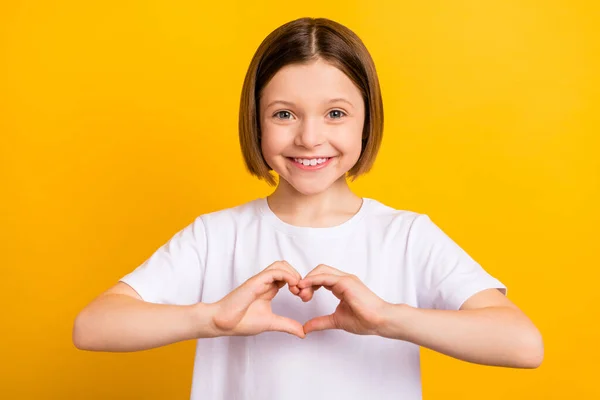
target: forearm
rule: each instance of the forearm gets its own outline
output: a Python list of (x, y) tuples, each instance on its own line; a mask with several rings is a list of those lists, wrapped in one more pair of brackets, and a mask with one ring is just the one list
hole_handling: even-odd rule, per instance
[(84, 350), (118, 352), (136, 351), (150, 349), (181, 341), (204, 337), (215, 337), (215, 332), (211, 324), (212, 319), (208, 305), (200, 304), (189, 306), (154, 304), (146, 302), (121, 294), (107, 294), (100, 297), (93, 302), (77, 316), (73, 330), (73, 341), (76, 347)]
[(540, 365), (543, 356), (543, 346), (540, 334), (528, 318), (518, 310), (508, 307), (491, 307), (460, 311), (420, 309), (404, 305), (390, 305), (382, 323), (381, 336), (408, 341), (416, 344), (462, 360), (480, 364), (522, 368), (534, 368)]

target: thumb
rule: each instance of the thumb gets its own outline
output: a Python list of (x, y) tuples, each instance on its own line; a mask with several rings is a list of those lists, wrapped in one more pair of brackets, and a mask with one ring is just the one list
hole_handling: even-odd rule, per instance
[(314, 331), (320, 331), (330, 329), (338, 329), (335, 323), (334, 319), (333, 314), (330, 315), (322, 316), (314, 318), (308, 321), (304, 325), (304, 332), (307, 334)]
[(254, 294), (252, 291), (245, 288), (238, 288), (217, 303), (218, 305), (218, 310), (213, 319), (218, 328), (227, 331), (234, 329), (242, 319), (250, 306), (254, 300)]
[(288, 333), (299, 337), (300, 338), (305, 338), (305, 333), (302, 325), (298, 322), (292, 319), (274, 314), (272, 322), (269, 328), (270, 331), (276, 331)]

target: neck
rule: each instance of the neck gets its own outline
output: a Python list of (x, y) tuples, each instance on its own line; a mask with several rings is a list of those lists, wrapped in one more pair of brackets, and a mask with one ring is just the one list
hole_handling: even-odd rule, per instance
[(325, 227), (339, 225), (358, 212), (362, 204), (362, 198), (353, 193), (347, 183), (344, 175), (327, 190), (314, 194), (304, 194), (297, 191), (282, 178), (276, 189), (267, 199), (270, 208), (278, 217), (288, 223), (299, 226)]

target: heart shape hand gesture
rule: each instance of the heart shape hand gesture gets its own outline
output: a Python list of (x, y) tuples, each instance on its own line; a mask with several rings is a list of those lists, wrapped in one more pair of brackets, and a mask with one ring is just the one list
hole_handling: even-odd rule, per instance
[[(330, 329), (340, 329), (351, 333), (363, 335), (377, 335), (384, 314), (390, 303), (385, 302), (369, 289), (355, 276), (322, 264), (316, 267), (304, 278), (286, 261), (277, 261), (258, 274), (249, 279), (221, 300), (215, 304), (212, 320), (218, 336), (245, 336), (254, 335), (267, 331), (279, 331), (289, 333), (302, 338), (309, 332)], [(331, 292), (341, 301), (333, 314), (316, 317), (306, 322), (304, 326), (295, 320), (274, 314), (271, 308), (271, 301), (287, 282), (291, 293), (298, 296), (305, 302), (311, 301), (315, 290), (324, 287)]]
[(329, 329), (340, 329), (352, 333), (362, 335), (378, 335), (378, 330), (381, 326), (385, 312), (391, 304), (386, 302), (370, 290), (357, 276), (345, 273), (332, 267), (321, 264), (314, 269), (303, 279), (297, 285), (300, 290), (299, 296), (306, 302), (311, 300), (315, 290), (323, 287), (332, 292), (340, 301), (334, 313), (324, 316), (315, 317), (304, 324), (304, 333)]
[(297, 321), (272, 313), (271, 302), (281, 288), (287, 283), (292, 294), (298, 294), (299, 290), (296, 286), (301, 278), (300, 274), (284, 261), (277, 261), (256, 275), (252, 277), (215, 304), (216, 308), (213, 314), (213, 322), (219, 336), (246, 336), (255, 335), (267, 331), (279, 331), (289, 333), (304, 339), (305, 335), (302, 325)]

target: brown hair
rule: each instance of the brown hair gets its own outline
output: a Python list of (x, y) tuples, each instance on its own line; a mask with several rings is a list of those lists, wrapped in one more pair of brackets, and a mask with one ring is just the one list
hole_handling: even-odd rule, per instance
[(372, 168), (382, 140), (383, 132), (383, 106), (379, 83), (374, 63), (367, 49), (358, 36), (345, 26), (325, 18), (301, 18), (282, 25), (267, 36), (259, 46), (250, 63), (243, 86), (239, 114), (239, 135), (241, 148), (247, 169), (253, 175), (266, 181), (271, 185), (275, 185), (275, 179), (270, 173), (271, 169), (262, 157), (259, 112), (259, 100), (261, 92), (273, 76), (283, 67), (289, 64), (304, 63), (322, 59), (336, 67), (348, 76), (359, 89), (363, 97), (365, 105), (365, 117), (361, 155), (357, 162), (348, 172), (352, 180), (367, 172)]

